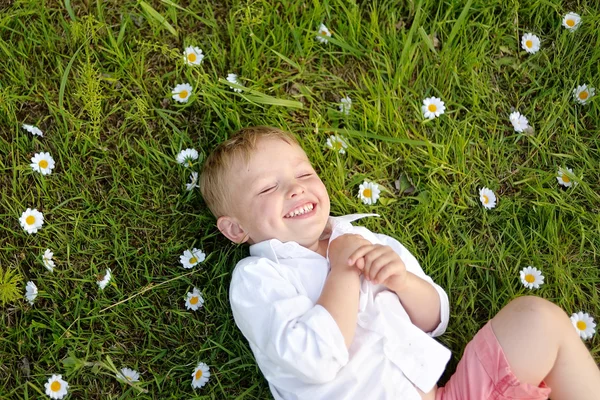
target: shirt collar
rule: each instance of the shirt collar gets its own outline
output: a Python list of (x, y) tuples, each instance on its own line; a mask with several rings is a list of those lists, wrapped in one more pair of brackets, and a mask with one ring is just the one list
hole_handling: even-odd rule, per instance
[[(299, 258), (322, 258), (322, 256), (315, 252), (304, 247), (293, 241), (283, 242), (277, 239), (270, 239), (249, 246), (250, 256), (264, 257), (278, 263), (280, 259)], [(380, 216), (377, 214), (351, 214), (337, 217), (329, 216), (325, 230), (330, 230), (330, 234), (339, 229), (347, 233), (351, 222), (369, 216)]]

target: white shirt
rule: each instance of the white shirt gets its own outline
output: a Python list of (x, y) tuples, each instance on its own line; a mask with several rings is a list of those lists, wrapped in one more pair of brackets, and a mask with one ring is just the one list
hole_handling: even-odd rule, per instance
[(276, 400), (343, 400), (348, 399), (391, 400), (421, 400), (415, 386), (427, 393), (431, 390), (443, 372), (451, 354), (449, 350), (431, 337), (440, 336), (447, 327), (449, 316), (449, 304), (446, 292), (426, 275), (413, 255), (396, 240), (388, 236), (374, 233), (363, 227), (353, 226), (350, 222), (363, 217), (377, 214), (355, 214), (341, 217), (330, 217), (328, 222), (332, 230), (329, 242), (342, 234), (349, 233), (359, 234), (372, 243), (391, 246), (400, 256), (408, 270), (433, 285), (439, 294), (441, 306), (441, 323), (432, 333), (425, 333), (413, 324), (395, 293), (380, 285), (373, 284), (361, 277), (358, 317), (354, 339), (349, 349), (336, 322), (327, 310), (316, 303), (321, 293), (330, 268), (328, 259), (294, 242), (282, 242), (274, 238), (250, 246), (250, 255), (235, 266), (230, 287), (230, 301), (235, 322), (246, 338)]

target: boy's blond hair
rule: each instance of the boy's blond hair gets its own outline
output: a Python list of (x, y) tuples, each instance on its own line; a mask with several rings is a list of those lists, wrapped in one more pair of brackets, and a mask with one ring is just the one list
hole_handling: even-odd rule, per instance
[(208, 207), (216, 218), (226, 215), (230, 210), (231, 193), (236, 189), (227, 184), (228, 174), (237, 162), (242, 161), (247, 164), (253, 151), (257, 148), (257, 144), (260, 140), (273, 138), (283, 140), (289, 144), (301, 147), (295, 136), (288, 132), (272, 127), (258, 126), (240, 129), (227, 140), (219, 144), (204, 162), (200, 176), (199, 184), (202, 195)]

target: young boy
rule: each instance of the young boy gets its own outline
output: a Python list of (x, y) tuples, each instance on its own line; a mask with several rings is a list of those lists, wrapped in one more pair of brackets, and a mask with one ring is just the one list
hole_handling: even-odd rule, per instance
[(339, 399), (428, 400), (547, 399), (552, 390), (552, 400), (600, 400), (600, 372), (565, 313), (552, 303), (536, 297), (521, 297), (511, 302), (480, 330), (467, 347), (455, 373), (444, 388), (435, 386), (451, 355), (449, 350), (432, 338), (445, 332), (449, 317), (449, 305), (446, 293), (425, 274), (412, 254), (395, 239), (349, 223), (372, 214), (331, 217), (327, 190), (294, 136), (275, 128), (257, 127), (243, 129), (217, 147), (204, 163), (200, 184), (204, 199), (217, 219), (218, 229), (234, 243), (250, 243), (250, 255), (235, 266), (230, 287), (230, 300), (236, 324), (247, 339), (275, 399), (335, 400)]

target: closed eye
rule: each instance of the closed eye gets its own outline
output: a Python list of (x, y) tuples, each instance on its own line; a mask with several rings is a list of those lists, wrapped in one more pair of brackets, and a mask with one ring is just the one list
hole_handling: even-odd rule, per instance
[(265, 189), (258, 194), (263, 194), (268, 192), (277, 187), (277, 185), (270, 187)]
[(298, 177), (301, 177), (299, 178), (307, 177), (312, 175), (312, 173), (306, 173), (308, 174), (304, 174)]

